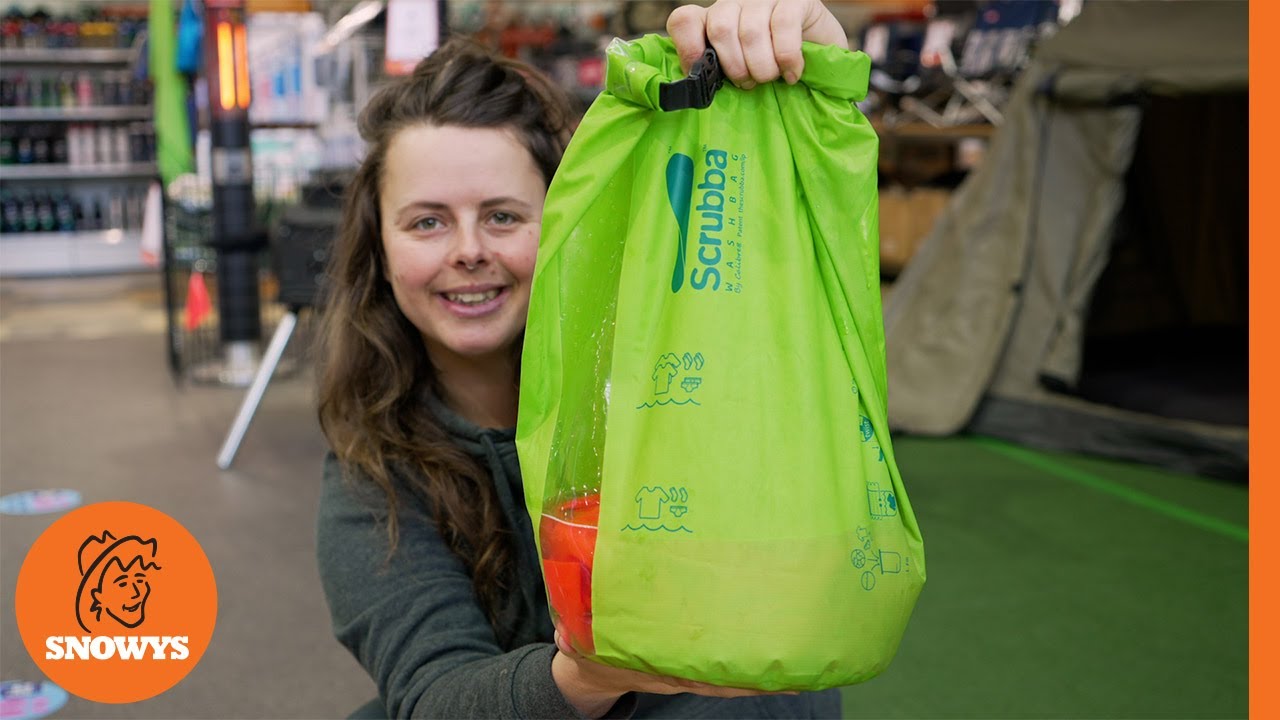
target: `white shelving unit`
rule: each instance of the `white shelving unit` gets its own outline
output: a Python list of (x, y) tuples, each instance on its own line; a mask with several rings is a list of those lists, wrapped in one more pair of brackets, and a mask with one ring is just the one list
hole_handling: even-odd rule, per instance
[(96, 107), (46, 108), (40, 107), (0, 108), (0, 122), (53, 122), (124, 121), (149, 119), (153, 113), (149, 106), (100, 106)]
[[(140, 250), (141, 232), (136, 227), (125, 229), (86, 230), (71, 232), (21, 232), (0, 234), (0, 277), (17, 277), (98, 274), (145, 269)], [(121, 185), (145, 189), (145, 182), (157, 176), (156, 164), (147, 162), (85, 165), (53, 164), (21, 164), (0, 166), (0, 185), (11, 191), (38, 191), (48, 188), (80, 189), (94, 194)], [(14, 73), (34, 73), (125, 70), (138, 59), (138, 48), (74, 48), (70, 49), (0, 49), (0, 69)], [(114, 123), (147, 120), (153, 116), (149, 105), (130, 106), (56, 107), (0, 107), (0, 123)]]
[(127, 163), (125, 164), (85, 165), (76, 166), (63, 164), (19, 165), (4, 167), (0, 174), (0, 178), (8, 181), (41, 179), (42, 180), (72, 180), (82, 178), (108, 179), (139, 178), (153, 178), (158, 174), (157, 166), (153, 163)]
[(133, 61), (136, 51), (131, 48), (8, 48), (0, 50), (0, 64), (16, 64), (50, 66), (59, 65), (126, 65)]
[(7, 233), (0, 236), (0, 277), (99, 274), (135, 270), (142, 267), (140, 260), (140, 231), (114, 230), (71, 232)]

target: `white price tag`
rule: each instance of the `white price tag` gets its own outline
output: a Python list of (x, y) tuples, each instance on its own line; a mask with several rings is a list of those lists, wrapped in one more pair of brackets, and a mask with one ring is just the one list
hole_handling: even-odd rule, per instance
[(385, 71), (390, 75), (409, 75), (419, 61), (431, 54), (439, 46), (439, 0), (388, 0), (386, 8), (386, 40)]

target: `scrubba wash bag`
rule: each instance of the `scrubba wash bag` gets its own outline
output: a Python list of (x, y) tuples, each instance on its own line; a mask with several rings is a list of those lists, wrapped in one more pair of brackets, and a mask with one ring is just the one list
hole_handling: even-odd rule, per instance
[(865, 681), (885, 668), (895, 652), (925, 577), (922, 540), (894, 460), (886, 422), (886, 375), (877, 250), (877, 135), (852, 103), (864, 96), (870, 64), (865, 54), (807, 44), (802, 81), (792, 87), (778, 81), (746, 92), (725, 84), (706, 109), (660, 110), (661, 85), (683, 79), (671, 41), (652, 36), (609, 48), (606, 89), (585, 116), (549, 189), (523, 352), (517, 438), (529, 514), (534, 522), (552, 611), (576, 649), (603, 663), (728, 686), (781, 690), (816, 689)]

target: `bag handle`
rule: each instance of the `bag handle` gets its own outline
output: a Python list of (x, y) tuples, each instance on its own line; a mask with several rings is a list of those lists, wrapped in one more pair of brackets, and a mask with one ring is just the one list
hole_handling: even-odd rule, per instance
[(715, 50), (709, 46), (700, 59), (693, 64), (687, 78), (674, 82), (659, 85), (659, 105), (663, 111), (673, 111), (687, 109), (704, 109), (710, 106), (716, 93), (724, 83), (725, 77)]

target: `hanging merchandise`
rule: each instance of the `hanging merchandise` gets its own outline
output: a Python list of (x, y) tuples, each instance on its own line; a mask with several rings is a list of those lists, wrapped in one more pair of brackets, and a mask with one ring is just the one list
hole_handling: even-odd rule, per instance
[(163, 180), (167, 184), (183, 173), (194, 170), (194, 159), (188, 124), (185, 83), (177, 68), (174, 11), (172, 0), (151, 0), (149, 15), (149, 69), (154, 87), (154, 122), (157, 145), (156, 161)]
[(202, 272), (194, 271), (189, 275), (185, 315), (185, 327), (189, 332), (197, 329), (212, 312), (213, 306)]
[(534, 520), (552, 612), (575, 649), (606, 664), (727, 686), (804, 691), (861, 682), (883, 671), (895, 653), (925, 577), (923, 541), (895, 462), (886, 419), (886, 373), (878, 268), (877, 135), (853, 104), (865, 95), (870, 63), (863, 53), (805, 43), (803, 77), (795, 86), (779, 81), (746, 92), (726, 84), (710, 51), (685, 80), (671, 41), (649, 35), (633, 43), (615, 42), (607, 53), (606, 90), (587, 112), (549, 189), (522, 357), (518, 442), (528, 510)]
[(183, 0), (177, 26), (176, 66), (179, 72), (189, 75), (199, 74), (203, 53), (202, 47), (203, 35), (203, 17), (196, 0)]

